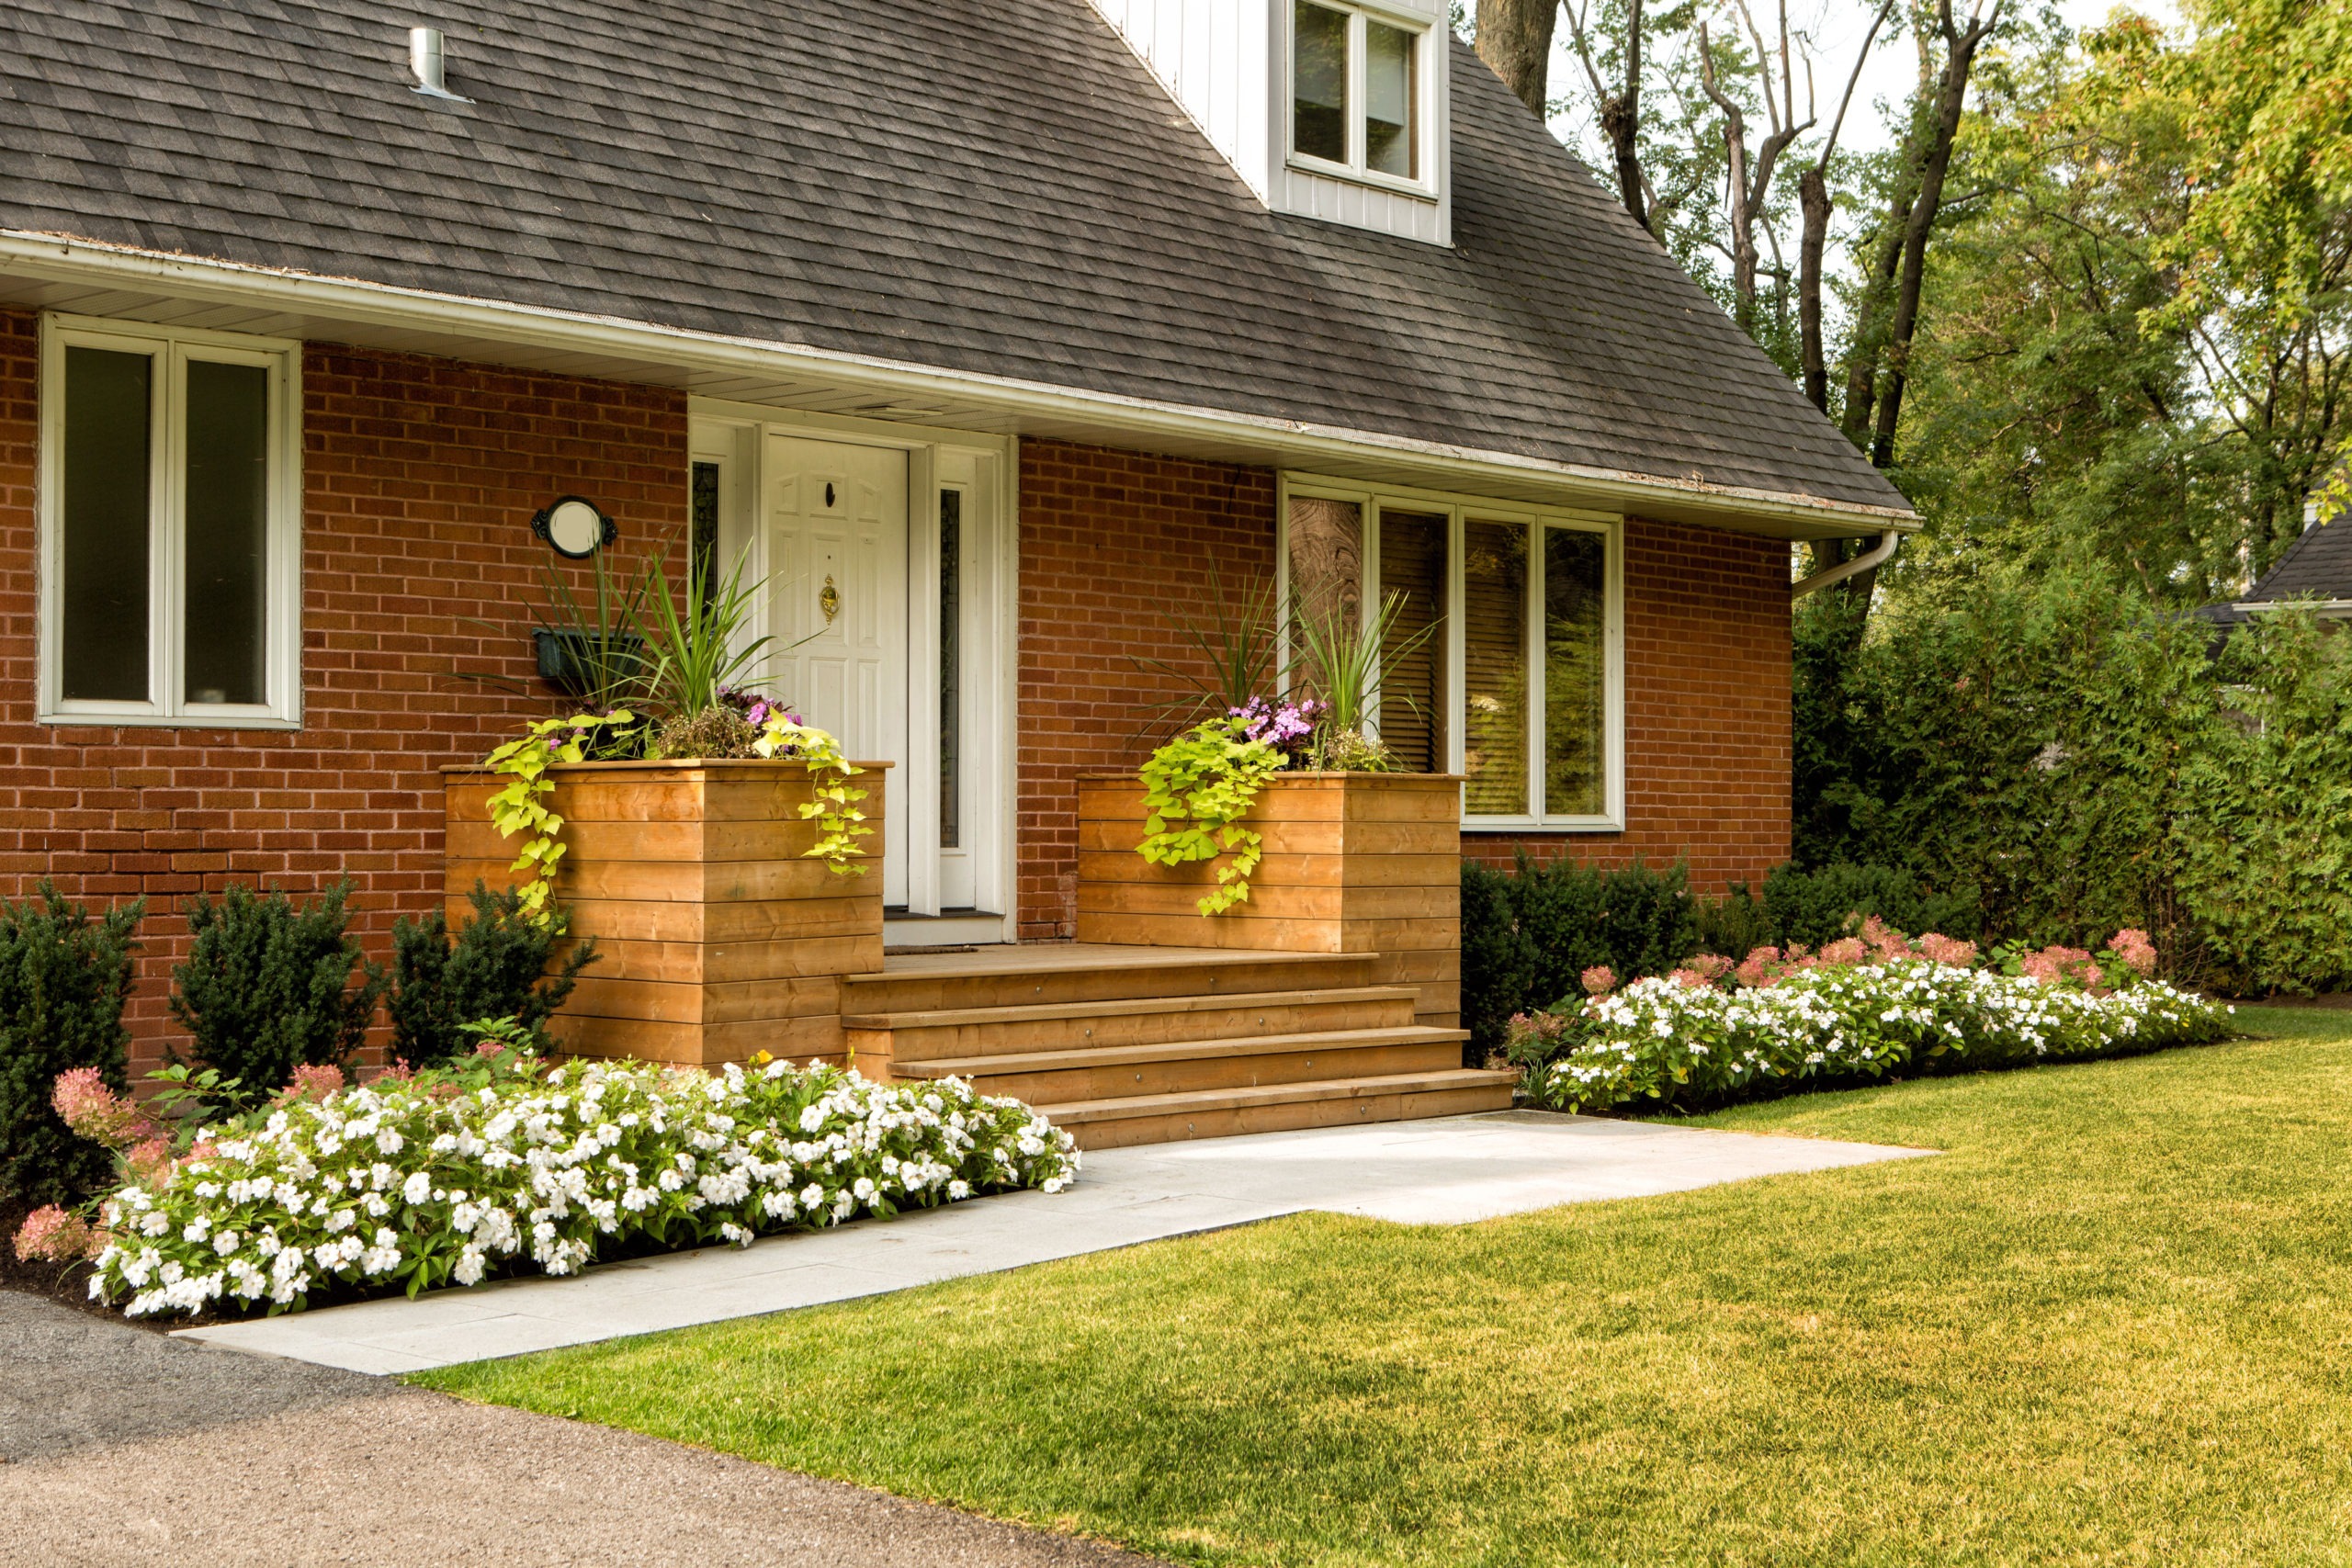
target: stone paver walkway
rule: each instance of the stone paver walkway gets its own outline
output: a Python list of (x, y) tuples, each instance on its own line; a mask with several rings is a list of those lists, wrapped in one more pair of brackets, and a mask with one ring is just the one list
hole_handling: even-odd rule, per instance
[(0, 1566), (108, 1568), (282, 1568), (288, 1564), (627, 1565), (649, 1568), (1154, 1568), (1151, 1559), (603, 1427), (458, 1401), (372, 1377), (240, 1355), (94, 1317), (30, 1295), (0, 1290)]
[(1523, 1111), (1468, 1117), (1207, 1140), (1089, 1154), (1080, 1181), (1061, 1194), (1015, 1193), (827, 1231), (767, 1238), (746, 1249), (714, 1248), (598, 1267), (573, 1280), (532, 1278), (182, 1331), (216, 1345), (368, 1373), (392, 1374), (828, 1303), (1309, 1211), (1351, 1213), (1403, 1223), (1462, 1224), (1566, 1203), (1664, 1193), (1759, 1176), (1804, 1172), (1917, 1156), (1933, 1151), (1671, 1127)]

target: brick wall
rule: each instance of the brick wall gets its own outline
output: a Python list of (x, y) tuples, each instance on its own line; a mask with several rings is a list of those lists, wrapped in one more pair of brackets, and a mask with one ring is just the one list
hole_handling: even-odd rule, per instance
[(514, 695), (452, 677), (457, 670), (529, 680), (526, 628), (544, 598), (540, 570), (558, 559), (527, 532), (531, 513), (562, 492), (594, 497), (637, 543), (674, 530), (685, 517), (685, 410), (683, 393), (311, 344), (304, 355), (303, 728), (294, 733), (36, 724), (35, 321), (0, 312), (0, 894), (18, 895), (50, 874), (71, 897), (101, 901), (147, 895), (146, 949), (132, 1011), (136, 1057), (153, 1061), (167, 1034), (168, 968), (185, 946), (176, 908), (185, 896), (234, 880), (308, 892), (347, 874), (356, 881), (357, 928), (374, 957), (387, 958), (392, 917), (431, 909), (441, 884), (439, 766), (475, 758), (523, 721), (554, 710), (537, 687)]
[[(1023, 939), (1068, 937), (1075, 920), (1076, 773), (1133, 764), (1138, 719), (1173, 683), (1137, 670), (1136, 657), (1166, 656), (1170, 606), (1205, 604), (1212, 564), (1228, 585), (1273, 567), (1274, 488), (1271, 471), (1029, 440), (1022, 445), (1018, 918)], [(1625, 536), (1627, 831), (1605, 834), (1465, 835), (1465, 853), (1507, 865), (1517, 849), (1607, 864), (1689, 859), (1694, 885), (1714, 890), (1730, 879), (1757, 879), (1788, 855), (1790, 733), (1787, 546), (1778, 541), (1634, 520)]]
[[(153, 1061), (167, 1034), (167, 970), (181, 950), (178, 902), (234, 879), (306, 892), (349, 874), (363, 942), (382, 958), (393, 916), (430, 908), (440, 881), (439, 766), (473, 758), (553, 704), (531, 685), (526, 632), (552, 556), (526, 532), (531, 513), (567, 491), (594, 496), (638, 543), (676, 527), (684, 517), (685, 406), (681, 393), (312, 344), (304, 363), (304, 728), (289, 733), (36, 724), (35, 321), (0, 311), (0, 896), (22, 896), (45, 874), (85, 900), (151, 897), (141, 988), (131, 1009), (139, 1058)], [(1033, 441), (1021, 448), (1019, 918), (1025, 939), (1068, 936), (1074, 918), (1076, 774), (1136, 762), (1150, 705), (1176, 683), (1136, 668), (1136, 658), (1175, 658), (1170, 607), (1206, 604), (1213, 570), (1231, 586), (1272, 570), (1274, 485), (1271, 471)], [(1627, 528), (1629, 832), (1527, 839), (1536, 852), (1613, 862), (1688, 856), (1702, 885), (1759, 874), (1787, 853), (1788, 664), (1784, 547), (1730, 535), (1636, 523)], [(459, 671), (510, 676), (527, 689), (514, 694), (453, 677)], [(1471, 852), (1507, 860), (1515, 840), (1477, 836)]]
[(1078, 773), (1133, 765), (1148, 747), (1136, 739), (1156, 702), (1182, 691), (1182, 683), (1137, 668), (1138, 657), (1181, 661), (1169, 616), (1177, 608), (1206, 615), (1213, 572), (1230, 591), (1273, 570), (1273, 476), (1270, 470), (1030, 440), (1020, 445), (1017, 913), (1023, 939), (1068, 938), (1075, 931)]

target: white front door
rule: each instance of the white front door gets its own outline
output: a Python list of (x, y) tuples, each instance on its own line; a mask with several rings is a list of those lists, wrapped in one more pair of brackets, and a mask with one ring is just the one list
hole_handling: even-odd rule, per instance
[(904, 450), (770, 434), (763, 462), (771, 649), (762, 686), (791, 705), (809, 723), (836, 734), (851, 759), (891, 761), (882, 847), (885, 904), (904, 907), (909, 895), (907, 819), (909, 703), (908, 636), (910, 511), (909, 456)]

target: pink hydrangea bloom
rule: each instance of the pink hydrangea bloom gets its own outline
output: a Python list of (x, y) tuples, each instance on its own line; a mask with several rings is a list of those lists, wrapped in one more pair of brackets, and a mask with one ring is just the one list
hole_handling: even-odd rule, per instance
[(140, 1142), (125, 1152), (122, 1157), (133, 1176), (142, 1183), (153, 1186), (160, 1182), (171, 1170), (175, 1163), (169, 1138), (159, 1135)]
[(1865, 918), (1860, 928), (1860, 937), (1877, 961), (1885, 962), (1917, 956), (1905, 934), (1874, 915)]
[(2118, 931), (2108, 945), (2108, 949), (2122, 961), (2126, 967), (2143, 977), (2153, 976), (2157, 965), (2157, 954), (2146, 931), (2134, 928), (2127, 928)]
[(53, 1203), (33, 1212), (23, 1223), (14, 1240), (16, 1254), (20, 1260), (66, 1263), (95, 1256), (103, 1247), (103, 1239), (84, 1219)]
[(1597, 997), (1605, 995), (1616, 989), (1617, 979), (1612, 970), (1607, 964), (1591, 966), (1582, 972), (1579, 978), (1582, 989), (1589, 996)]
[(1777, 946), (1765, 945), (1754, 948), (1732, 973), (1741, 985), (1757, 988), (1769, 987), (1782, 973), (1783, 953)]
[(1920, 953), (1934, 963), (1958, 967), (1973, 967), (1979, 955), (1978, 944), (1932, 932), (1920, 936), (1917, 943)]
[(1849, 965), (1862, 963), (1871, 955), (1869, 944), (1860, 937), (1848, 937), (1825, 944), (1819, 955), (1819, 964), (1826, 965)]
[(131, 1099), (119, 1095), (105, 1083), (97, 1068), (85, 1066), (61, 1074), (52, 1087), (51, 1103), (61, 1119), (78, 1135), (114, 1149), (157, 1135), (160, 1130), (151, 1116)]
[(345, 1088), (345, 1077), (340, 1067), (331, 1064), (316, 1066), (301, 1066), (295, 1068), (288, 1090), (296, 1099), (322, 1102)]

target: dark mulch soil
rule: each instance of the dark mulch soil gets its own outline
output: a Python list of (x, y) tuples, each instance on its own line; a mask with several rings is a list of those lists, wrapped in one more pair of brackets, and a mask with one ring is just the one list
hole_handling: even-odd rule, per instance
[(41, 1297), (116, 1324), (128, 1324), (147, 1332), (164, 1334), (176, 1328), (220, 1321), (220, 1315), (210, 1312), (193, 1317), (126, 1319), (119, 1309), (92, 1299), (87, 1292), (92, 1268), (86, 1261), (66, 1265), (18, 1259), (12, 1243), (30, 1208), (12, 1199), (0, 1199), (0, 1289)]

